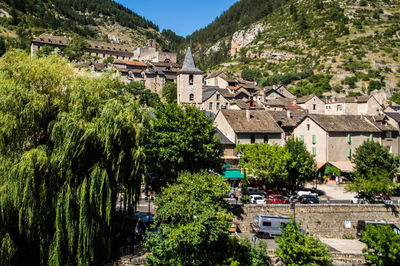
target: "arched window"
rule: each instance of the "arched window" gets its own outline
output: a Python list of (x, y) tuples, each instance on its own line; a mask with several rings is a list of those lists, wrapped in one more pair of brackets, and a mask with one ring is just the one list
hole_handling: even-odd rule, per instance
[(189, 96), (189, 100), (192, 101), (194, 101), (194, 95), (192, 92)]
[(191, 73), (189, 76), (189, 85), (193, 85), (193, 76)]

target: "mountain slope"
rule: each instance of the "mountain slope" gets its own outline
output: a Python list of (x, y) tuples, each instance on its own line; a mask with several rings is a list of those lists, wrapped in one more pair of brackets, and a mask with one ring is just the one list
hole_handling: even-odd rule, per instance
[(25, 48), (29, 45), (32, 35), (37, 35), (44, 32), (60, 35), (70, 35), (77, 34), (86, 38), (128, 44), (136, 47), (145, 45), (147, 39), (156, 39), (160, 48), (167, 49), (173, 49), (176, 42), (180, 42), (184, 40), (170, 31), (159, 32), (158, 26), (119, 4), (111, 0), (4, 0), (0, 0), (0, 35), (16, 38), (16, 43), (9, 38), (8, 45)]
[[(400, 41), (400, 3), (396, 0), (375, 1), (369, 0), (348, 0), (332, 1), (310, 0), (290, 0), (278, 7), (266, 16), (250, 25), (226, 36), (217, 42), (209, 44), (198, 41), (193, 44), (197, 53), (208, 53), (211, 60), (203, 60), (202, 64), (210, 70), (224, 70), (233, 74), (241, 74), (244, 69), (246, 74), (252, 72), (257, 81), (263, 85), (269, 85), (276, 82), (290, 84), (292, 91), (298, 95), (313, 93), (320, 95), (328, 95), (339, 93), (350, 95), (370, 93), (384, 87), (389, 96), (400, 87), (400, 67), (399, 63)], [(212, 34), (213, 25), (202, 30), (202, 34)], [(303, 73), (310, 73), (309, 69), (313, 70), (313, 75)], [(228, 63), (218, 65), (222, 60)], [(232, 23), (227, 23), (224, 27), (229, 27)], [(252, 0), (243, 0), (239, 2), (249, 2)]]

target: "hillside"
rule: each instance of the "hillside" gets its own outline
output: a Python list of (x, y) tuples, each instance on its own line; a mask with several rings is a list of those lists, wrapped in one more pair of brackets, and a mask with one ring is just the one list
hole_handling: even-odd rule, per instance
[[(385, 89), (389, 96), (400, 88), (400, 67), (399, 63), (400, 41), (400, 2), (396, 0), (375, 1), (369, 0), (346, 0), (332, 1), (310, 0), (292, 0), (288, 1), (274, 1), (269, 13), (259, 20), (253, 21), (248, 25), (240, 26), (242, 19), (231, 21), (223, 18), (235, 11), (235, 5), (207, 27), (191, 35), (197, 55), (208, 54), (207, 60), (199, 60), (202, 67), (211, 71), (223, 70), (229, 73), (238, 75), (243, 73), (247, 78), (257, 80), (262, 86), (277, 83), (287, 84), (292, 91), (299, 96), (314, 93), (318, 95), (346, 94), (351, 96), (361, 94), (374, 93), (380, 89)], [(218, 39), (209, 38), (210, 42), (198, 36), (213, 36), (222, 23), (223, 27), (236, 29), (234, 33), (230, 32)], [(241, 0), (236, 5), (254, 2), (256, 0)]]
[(4, 0), (0, 0), (0, 36), (4, 36), (7, 40), (7, 46), (12, 47), (27, 48), (33, 35), (38, 35), (44, 32), (59, 35), (72, 35), (76, 34), (89, 39), (106, 41), (123, 44), (128, 44), (134, 47), (145, 46), (148, 39), (156, 39), (158, 46), (163, 49), (167, 49), (171, 50), (176, 49), (176, 42), (182, 42), (183, 38), (175, 35), (172, 31), (159, 32), (158, 26), (119, 4), (111, 0)]

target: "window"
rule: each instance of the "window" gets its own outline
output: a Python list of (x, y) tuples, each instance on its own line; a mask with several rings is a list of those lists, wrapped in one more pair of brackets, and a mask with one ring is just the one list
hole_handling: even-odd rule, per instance
[(213, 103), (211, 101), (209, 104), (209, 110), (212, 110), (213, 108)]
[(312, 135), (312, 143), (315, 144), (316, 144), (316, 135)]
[(316, 147), (313, 147), (312, 150), (312, 155), (315, 156), (316, 156)]
[(310, 124), (308, 124), (306, 125), (307, 129), (307, 133), (308, 132), (310, 131)]
[(217, 103), (216, 105), (216, 109), (219, 110), (220, 108), (220, 103)]
[(228, 109), (229, 105), (227, 102), (225, 105), (225, 109)]
[(350, 145), (351, 141), (351, 134), (347, 134), (347, 143), (349, 143)]
[(264, 143), (268, 143), (269, 142), (269, 138), (268, 135), (264, 135)]
[(194, 95), (192, 92), (189, 96), (189, 100), (192, 101), (194, 101)]
[(255, 136), (253, 134), (251, 137), (251, 142), (252, 144), (255, 143)]
[(337, 111), (342, 111), (342, 105), (337, 105)]
[(316, 110), (316, 104), (313, 104), (313, 110)]
[(386, 139), (392, 139), (392, 132), (391, 131), (387, 131), (386, 134)]
[(193, 85), (193, 76), (191, 73), (189, 76), (189, 85)]
[(351, 158), (351, 151), (350, 147), (347, 151), (347, 157), (350, 158)]
[(263, 221), (262, 226), (270, 227), (271, 226), (271, 222), (264, 222)]
[(216, 96), (216, 100), (219, 101), (220, 99), (220, 95), (218, 93)]
[(387, 148), (390, 154), (391, 152), (392, 154), (392, 146), (387, 146)]

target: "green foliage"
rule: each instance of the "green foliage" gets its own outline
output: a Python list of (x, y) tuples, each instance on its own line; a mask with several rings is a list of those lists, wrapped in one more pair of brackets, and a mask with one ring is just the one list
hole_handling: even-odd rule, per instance
[(321, 74), (317, 74), (312, 76), (311, 76), (305, 80), (298, 82), (294, 88), (291, 88), (291, 91), (297, 96), (302, 96), (306, 95), (313, 94), (321, 98), (324, 92), (328, 92), (332, 90), (332, 88), (329, 83), (332, 77), (332, 75)]
[(387, 195), (392, 195), (392, 189), (396, 186), (393, 182), (393, 177), (397, 170), (394, 157), (389, 152), (387, 149), (377, 142), (371, 141), (366, 141), (356, 149), (352, 161), (355, 165), (355, 169), (354, 173), (355, 177), (353, 181), (347, 186), (348, 190), (357, 192), (362, 191), (373, 197), (378, 194), (383, 193)]
[(104, 64), (107, 65), (114, 63), (115, 58), (112, 56), (110, 56), (105, 59), (103, 61)]
[(246, 80), (253, 81), (258, 81), (262, 78), (262, 74), (260, 70), (258, 69), (250, 69), (247, 67), (243, 69), (241, 73), (241, 77)]
[(303, 184), (308, 181), (312, 181), (312, 180), (316, 175), (316, 170), (314, 160), (312, 155), (308, 152), (304, 142), (293, 138), (289, 138), (286, 143), (284, 148), (289, 152), (290, 156), (287, 163), (288, 179), (287, 184), (294, 190), (301, 184)]
[(246, 169), (248, 175), (267, 184), (283, 184), (286, 180), (288, 176), (288, 168), (287, 166), (290, 155), (286, 149), (277, 145), (270, 145), (264, 144), (237, 145), (237, 151), (241, 153), (239, 164), (240, 167)]
[(384, 84), (382, 82), (375, 80), (371, 80), (368, 87), (368, 91), (369, 93), (375, 90), (380, 90), (383, 86), (384, 88)]
[(51, 47), (47, 45), (44, 45), (41, 49), (36, 52), (36, 56), (39, 57), (44, 57), (49, 56), (53, 51), (54, 53), (54, 49)]
[(21, 51), (9, 51), (0, 60), (0, 225), (1, 263), (16, 265), (80, 265), (103, 264), (110, 256), (112, 240), (115, 233), (115, 207), (118, 191), (125, 196), (124, 211), (133, 210), (140, 193), (140, 186), (145, 169), (144, 158), (144, 146), (149, 127), (145, 107), (139, 105), (125, 84), (109, 76), (98, 78), (78, 77), (67, 62), (55, 55), (44, 57), (31, 57)]
[(304, 79), (309, 77), (313, 75), (313, 71), (310, 69), (300, 72), (290, 72), (282, 74), (275, 74), (262, 79), (261, 81), (261, 85), (264, 86), (270, 86), (276, 84), (288, 85), (289, 84), (294, 81)]
[(65, 53), (66, 57), (71, 61), (77, 61), (81, 60), (82, 56), (86, 53), (89, 47), (89, 45), (87, 41), (83, 38), (79, 36), (74, 36), (71, 41), (69, 46), (66, 48)]
[(243, 171), (242, 187), (242, 195), (248, 195), (248, 180), (247, 171), (245, 168)]
[(400, 236), (395, 233), (392, 229), (390, 225), (379, 226), (367, 225), (366, 227), (366, 231), (362, 232), (362, 237), (361, 241), (367, 244), (367, 248), (363, 249), (364, 256), (366, 260), (376, 265), (382, 266), (387, 265), (400, 265)]
[(329, 252), (327, 247), (318, 239), (301, 232), (300, 226), (292, 221), (288, 222), (282, 229), (282, 237), (276, 237), (275, 240), (279, 246), (279, 248), (275, 250), (275, 253), (284, 261), (286, 265), (332, 265), (332, 260)]
[(166, 101), (168, 103), (176, 103), (177, 101), (177, 84), (174, 82), (167, 82), (163, 87), (162, 92), (162, 96)]
[(399, 92), (395, 92), (389, 99), (389, 100), (398, 104), (400, 104), (400, 94)]
[(354, 88), (356, 87), (357, 77), (355, 76), (350, 76), (352, 77), (347, 76), (343, 81), (343, 84), (349, 85), (350, 88)]
[(192, 174), (185, 172), (179, 176), (176, 183), (163, 189), (161, 194), (155, 198), (156, 211), (155, 218), (156, 223), (161, 229), (161, 234), (148, 234), (145, 245), (151, 253), (147, 258), (147, 265), (265, 265), (265, 251), (251, 246), (248, 241), (240, 241), (236, 238), (229, 238), (228, 228), (232, 215), (227, 211), (228, 205), (223, 199), (224, 195), (229, 191), (229, 186), (223, 178), (214, 174), (200, 173)]
[(160, 105), (155, 109), (154, 128), (150, 137), (147, 152), (147, 156), (148, 160), (151, 164), (147, 177), (147, 183), (151, 186), (154, 191), (160, 191), (160, 188), (169, 183), (174, 183), (178, 174), (183, 171), (197, 172), (201, 170), (213, 170), (219, 172), (222, 170), (222, 163), (219, 156), (219, 140), (214, 136), (215, 132), (212, 119), (207, 116), (195, 107), (189, 106), (182, 107), (175, 104)]
[(6, 49), (5, 40), (3, 36), (0, 36), (0, 56), (2, 56), (6, 51)]
[(341, 170), (336, 167), (332, 165), (329, 162), (325, 164), (324, 176), (340, 176), (341, 174)]

